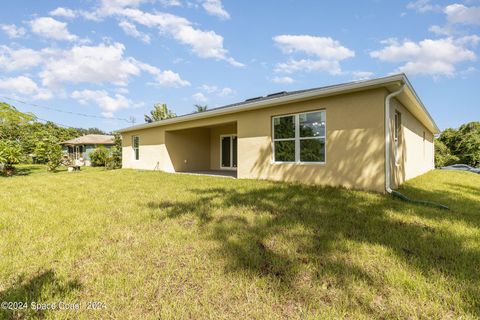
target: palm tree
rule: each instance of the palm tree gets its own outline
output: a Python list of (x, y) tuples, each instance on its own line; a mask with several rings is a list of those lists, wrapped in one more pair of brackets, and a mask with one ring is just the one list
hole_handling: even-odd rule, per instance
[(203, 112), (207, 110), (208, 108), (208, 106), (206, 105), (202, 105), (196, 104), (194, 105), (196, 109), (194, 112), (195, 113)]
[(146, 115), (144, 116), (145, 120), (145, 122), (150, 123), (150, 122), (163, 120), (171, 118), (176, 117), (176, 115), (172, 110), (168, 109), (167, 105), (165, 104), (166, 103), (162, 104), (157, 103), (156, 105), (155, 103), (153, 110), (150, 111), (150, 115)]

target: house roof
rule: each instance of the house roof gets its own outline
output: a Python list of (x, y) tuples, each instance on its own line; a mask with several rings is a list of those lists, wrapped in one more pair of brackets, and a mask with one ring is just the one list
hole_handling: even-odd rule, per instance
[(109, 145), (113, 145), (114, 143), (114, 137), (115, 136), (111, 135), (90, 134), (86, 135), (69, 140), (61, 142), (61, 144), (66, 145), (75, 145), (92, 144)]
[(404, 73), (370, 80), (358, 81), (308, 89), (288, 92), (284, 91), (248, 99), (244, 101), (210, 109), (204, 112), (192, 113), (154, 122), (136, 125), (118, 130), (121, 133), (161, 126), (176, 123), (212, 117), (220, 115), (275, 106), (294, 102), (347, 93), (383, 87), (392, 92), (398, 90), (404, 83), (406, 86), (404, 92), (396, 97), (416, 117), (433, 133), (439, 133), (440, 131), (438, 127), (413, 88), (413, 87)]

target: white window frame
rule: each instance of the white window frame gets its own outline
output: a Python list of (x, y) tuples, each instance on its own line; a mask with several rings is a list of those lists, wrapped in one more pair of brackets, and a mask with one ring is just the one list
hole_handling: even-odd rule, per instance
[(395, 110), (394, 115), (394, 155), (395, 163), (398, 167), (399, 163), (399, 139), (400, 139), (402, 123), (401, 124), (402, 118), (401, 113), (397, 110)]
[(425, 160), (426, 156), (426, 133), (427, 132), (423, 131), (423, 157)]
[[(140, 137), (137, 135), (133, 135), (132, 138), (132, 144), (133, 154), (133, 158), (135, 161), (139, 161), (140, 159)], [(136, 148), (135, 145), (135, 141), (136, 137), (138, 140), (138, 147)], [(138, 150), (138, 160), (136, 157), (136, 150), (137, 148)]]
[[(238, 139), (237, 134), (221, 134), (220, 137), (219, 141), (220, 157), (219, 159), (220, 169), (225, 170), (237, 170), (238, 166)], [(225, 137), (230, 137), (230, 167), (224, 167), (222, 164), (222, 139)], [(233, 144), (232, 142), (234, 137), (237, 137), (237, 167), (233, 167)]]
[[(317, 165), (321, 164), (322, 165), (326, 164), (327, 160), (327, 117), (325, 108), (317, 110), (295, 113), (273, 116), (271, 122), (271, 130), (272, 134), (271, 137), (272, 151), (271, 164), (293, 164), (311, 165), (309, 164)], [(300, 120), (299, 118), (301, 114), (317, 113), (319, 112), (323, 113), (323, 117), (325, 122), (325, 132), (323, 136), (309, 137), (300, 137)], [(325, 150), (324, 161), (320, 161), (310, 162), (300, 161), (300, 140), (319, 139), (324, 138)], [(274, 130), (274, 122), (276, 118), (288, 117), (290, 116), (294, 116), (295, 128), (295, 134), (294, 138), (285, 138), (275, 139)], [(275, 161), (275, 142), (282, 141), (291, 141), (295, 141), (295, 161)]]

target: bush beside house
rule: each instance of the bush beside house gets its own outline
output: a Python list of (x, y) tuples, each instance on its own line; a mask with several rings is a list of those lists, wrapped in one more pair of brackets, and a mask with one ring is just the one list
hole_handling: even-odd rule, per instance
[(108, 151), (104, 146), (99, 146), (101, 147), (97, 147), (94, 151), (90, 153), (90, 159), (92, 166), (98, 167), (101, 166), (106, 166), (107, 161), (107, 157), (108, 159), (110, 155), (109, 149)]

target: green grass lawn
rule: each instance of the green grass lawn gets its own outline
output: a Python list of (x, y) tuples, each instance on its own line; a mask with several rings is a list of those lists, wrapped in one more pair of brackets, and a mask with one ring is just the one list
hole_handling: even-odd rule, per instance
[[(79, 311), (0, 310), (0, 318), (115, 318), (124, 319), (193, 318), (255, 319), (382, 318), (480, 318), (480, 174), (434, 171), (408, 182), (401, 190), (409, 196), (439, 202), (451, 207), (450, 211), (406, 203), (388, 196), (373, 193), (260, 181), (231, 179), (128, 170), (107, 171), (92, 169), (76, 173), (45, 174), (39, 170), (28, 175), (0, 179), (0, 301), (55, 302), (82, 302)], [(99, 310), (86, 309), (91, 301), (100, 301)]]

